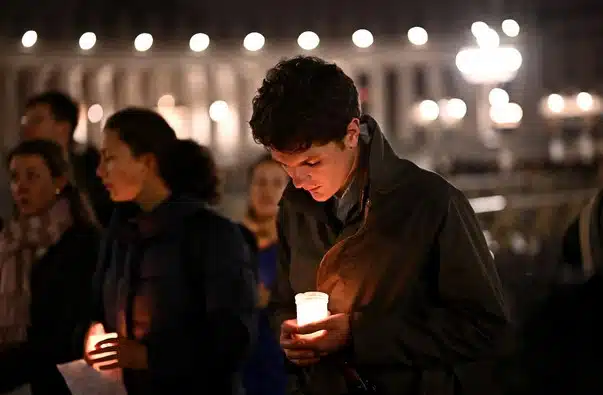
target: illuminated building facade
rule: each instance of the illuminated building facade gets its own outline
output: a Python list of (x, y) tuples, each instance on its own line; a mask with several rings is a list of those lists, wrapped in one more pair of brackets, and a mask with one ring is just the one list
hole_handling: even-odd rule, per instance
[[(565, 94), (570, 102), (581, 91), (594, 93), (599, 86), (578, 81), (592, 75), (588, 72), (579, 72), (581, 62), (563, 62), (563, 56), (582, 56), (581, 47), (564, 38), (579, 25), (562, 18), (563, 10), (544, 10), (539, 4), (510, 1), (488, 10), (468, 2), (444, 7), (425, 2), (430, 12), (406, 5), (402, 12), (397, 1), (382, 0), (372, 13), (355, 12), (355, 18), (342, 11), (302, 12), (293, 8), (278, 11), (275, 2), (264, 0), (240, 6), (236, 15), (224, 5), (190, 6), (176, 0), (171, 7), (154, 10), (154, 18), (147, 3), (137, 19), (127, 18), (117, 5), (84, 5), (70, 0), (60, 9), (41, 10), (37, 21), (8, 10), (1, 15), (2, 26), (11, 26), (0, 43), (3, 52), (0, 58), (0, 106), (4, 148), (12, 146), (17, 139), (21, 106), (30, 94), (51, 88), (66, 90), (83, 104), (81, 124), (77, 134), (78, 140), (97, 143), (103, 120), (115, 110), (131, 104), (159, 108), (183, 137), (191, 137), (214, 148), (223, 166), (236, 165), (246, 153), (256, 151), (247, 127), (251, 99), (266, 70), (283, 57), (303, 53), (317, 55), (336, 62), (356, 79), (364, 109), (378, 120), (395, 148), (406, 155), (429, 155), (453, 161), (459, 158), (476, 161), (493, 160), (505, 163), (523, 158), (544, 158), (550, 156), (551, 124), (542, 113), (542, 100), (552, 93)], [(503, 17), (484, 20), (500, 34), (500, 45), (515, 45), (524, 57), (521, 67), (510, 81), (471, 85), (455, 63), (458, 50), (475, 42), (470, 30), (471, 23), (489, 12), (493, 15), (518, 15), (522, 17), (519, 35), (506, 34)], [(517, 105), (512, 113), (520, 116), (517, 122), (509, 122), (510, 111), (491, 111), (489, 92), (495, 87), (502, 88), (511, 102)], [(484, 132), (495, 125), (506, 129), (494, 145), (484, 140)], [(374, 35), (372, 45), (362, 44), (362, 37), (354, 39), (352, 33), (362, 27), (370, 29)], [(51, 32), (46, 26), (60, 14), (65, 17), (62, 30)], [(247, 35), (251, 31), (263, 32), (266, 37), (262, 45)], [(42, 26), (36, 35), (22, 36), (26, 27)], [(306, 9), (320, 10), (320, 1), (305, 2)], [(359, 11), (364, 3), (354, 0), (345, 4)], [(193, 35), (200, 31), (208, 32), (208, 43)], [(244, 48), (245, 40), (259, 48), (250, 51)], [(445, 122), (446, 112), (453, 111), (455, 116), (447, 116), (455, 122)], [(139, 34), (146, 31), (154, 34), (153, 40)]]

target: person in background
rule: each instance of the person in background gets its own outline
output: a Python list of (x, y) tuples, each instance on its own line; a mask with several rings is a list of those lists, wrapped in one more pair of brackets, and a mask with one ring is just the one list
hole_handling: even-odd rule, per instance
[(114, 202), (132, 203), (118, 206), (111, 221), (102, 249), (94, 285), (95, 304), (92, 313), (92, 328), (101, 322), (106, 332), (117, 332), (118, 338), (99, 343), (85, 356), (89, 364), (104, 369), (123, 368), (123, 382), (129, 395), (164, 395), (208, 392), (233, 395), (242, 393), (242, 367), (255, 333), (257, 292), (249, 248), (238, 226), (207, 207), (218, 198), (217, 179), (209, 151), (190, 140), (178, 140), (175, 132), (161, 116), (151, 110), (127, 107), (108, 118), (104, 129), (100, 163), (98, 173)]
[(286, 387), (286, 376), (284, 370), (284, 355), (273, 332), (270, 327), (269, 316), (267, 309), (270, 298), (270, 292), (276, 279), (277, 253), (277, 238), (276, 219), (278, 211), (278, 204), (284, 189), (288, 182), (288, 176), (280, 165), (268, 155), (262, 157), (251, 166), (249, 173), (248, 209), (243, 223), (255, 236), (259, 250), (257, 255), (258, 267), (258, 275), (259, 305), (260, 311), (257, 343), (247, 365), (245, 376), (245, 387), (247, 395), (284, 395)]
[[(463, 194), (439, 176), (397, 156), (373, 118), (361, 114), (357, 90), (352, 80), (336, 65), (314, 57), (301, 56), (281, 61), (269, 70), (253, 101), (253, 112), (250, 124), (255, 140), (269, 149), (273, 159), (281, 164), (292, 179), (284, 192), (277, 221), (279, 245), (279, 275), (270, 298), (275, 327), (279, 328), (281, 345), (288, 359), (299, 367), (298, 382), (302, 392), (323, 395), (363, 392), (383, 394), (493, 394), (496, 390), (493, 365), (509, 338), (509, 319), (500, 281), (485, 239), (471, 206)], [(328, 294), (330, 316), (304, 326), (297, 325), (295, 295), (307, 291), (318, 291)], [(298, 336), (318, 332), (310, 338)]]
[(62, 92), (54, 91), (48, 91), (30, 98), (26, 103), (22, 126), (22, 136), (24, 140), (35, 139), (46, 139), (54, 141), (61, 146), (71, 167), (72, 175), (75, 185), (83, 191), (91, 202), (97, 218), (103, 226), (107, 225), (113, 209), (108, 194), (95, 172), (99, 162), (99, 153), (93, 146), (84, 146), (75, 142), (74, 135), (79, 119), (79, 106), (72, 98)]
[(603, 298), (603, 215), (603, 191), (599, 191), (580, 212), (567, 228), (562, 241), (561, 260), (557, 276), (552, 277), (547, 292), (522, 326), (520, 334), (520, 349), (507, 374), (508, 378), (515, 378), (515, 382), (508, 386), (507, 393), (511, 395), (526, 395), (538, 393), (571, 393), (577, 395), (583, 395), (603, 393), (603, 378), (600, 367), (603, 363), (603, 343), (601, 335), (603, 331), (603, 322), (600, 318), (601, 302)]
[(573, 271), (579, 273), (584, 280), (589, 279), (593, 274), (601, 272), (603, 267), (603, 203), (603, 190), (601, 190), (583, 207), (579, 214), (569, 225), (564, 235), (562, 243), (562, 262), (574, 269)]
[(10, 175), (10, 187), (16, 208), (14, 217), (8, 222), (0, 234), (0, 394), (20, 388), (15, 393), (28, 394), (69, 394), (68, 388), (55, 365), (82, 358), (81, 343), (86, 332), (91, 301), (91, 282), (96, 265), (100, 234), (95, 218), (79, 191), (68, 180), (68, 167), (60, 146), (48, 140), (31, 140), (21, 143), (8, 154), (8, 164)]

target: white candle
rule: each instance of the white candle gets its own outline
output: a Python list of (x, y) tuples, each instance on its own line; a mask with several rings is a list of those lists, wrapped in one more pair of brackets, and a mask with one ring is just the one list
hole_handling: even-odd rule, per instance
[[(327, 294), (320, 292), (306, 292), (304, 293), (300, 293), (295, 296), (297, 315), (297, 324), (300, 326), (316, 322), (326, 318), (329, 316), (328, 305), (329, 296)], [(306, 335), (299, 335), (303, 338), (311, 338), (320, 335), (322, 331)]]

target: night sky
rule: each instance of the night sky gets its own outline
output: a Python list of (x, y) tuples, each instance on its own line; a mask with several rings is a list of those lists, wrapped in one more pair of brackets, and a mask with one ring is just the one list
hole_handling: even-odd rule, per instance
[(377, 35), (391, 35), (404, 34), (412, 25), (422, 25), (432, 34), (448, 34), (464, 27), (477, 19), (487, 20), (489, 15), (497, 21), (511, 16), (524, 24), (539, 25), (562, 18), (603, 17), (603, 1), (599, 0), (445, 0), (379, 0), (371, 2), (367, 0), (312, 0), (298, 1), (268, 0), (234, 1), (170, 0), (166, 1), (152, 0), (65, 0), (59, 1), (37, 0), (0, 0), (2, 11), (0, 15), (0, 31), (3, 36), (19, 37), (25, 29), (35, 29), (47, 38), (67, 38), (75, 32), (92, 30), (102, 35), (119, 37), (129, 30), (134, 34), (144, 29), (156, 35), (176, 39), (196, 31), (205, 31), (214, 37), (229, 38), (238, 38), (250, 31), (257, 30), (269, 37), (295, 37), (303, 30), (314, 30), (322, 36), (347, 36), (356, 29), (362, 27), (368, 28)]

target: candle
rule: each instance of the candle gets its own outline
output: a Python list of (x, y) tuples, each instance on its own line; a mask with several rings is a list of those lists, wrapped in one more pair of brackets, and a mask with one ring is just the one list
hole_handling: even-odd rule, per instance
[[(316, 322), (328, 317), (329, 316), (328, 305), (329, 296), (327, 294), (320, 292), (306, 292), (304, 293), (300, 293), (295, 296), (297, 315), (297, 324), (301, 326)], [(299, 335), (299, 337), (309, 339), (320, 335), (324, 331), (321, 331), (306, 335)]]

